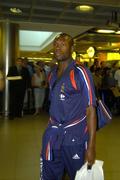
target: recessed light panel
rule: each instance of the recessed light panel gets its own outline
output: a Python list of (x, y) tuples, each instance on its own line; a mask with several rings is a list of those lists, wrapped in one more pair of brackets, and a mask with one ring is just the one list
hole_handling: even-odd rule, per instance
[(96, 31), (96, 32), (101, 33), (115, 33), (115, 30), (105, 29), (99, 29), (97, 30)]
[(91, 6), (87, 5), (78, 5), (80, 6), (76, 6), (76, 10), (78, 11), (85, 12), (89, 12), (94, 10), (95, 9)]
[(120, 34), (120, 30), (116, 32), (116, 34)]
[(22, 10), (18, 8), (10, 8), (10, 11), (15, 14), (21, 14), (22, 12)]

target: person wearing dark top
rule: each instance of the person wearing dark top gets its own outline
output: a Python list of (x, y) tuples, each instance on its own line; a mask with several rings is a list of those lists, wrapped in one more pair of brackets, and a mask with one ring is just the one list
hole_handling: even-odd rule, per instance
[(10, 67), (8, 73), (7, 77), (9, 81), (9, 118), (12, 119), (15, 117), (22, 117), (23, 105), (25, 93), (26, 89), (29, 88), (30, 84), (30, 78), (29, 73), (27, 69), (28, 68), (23, 67), (23, 60), (20, 58), (18, 58), (15, 65)]

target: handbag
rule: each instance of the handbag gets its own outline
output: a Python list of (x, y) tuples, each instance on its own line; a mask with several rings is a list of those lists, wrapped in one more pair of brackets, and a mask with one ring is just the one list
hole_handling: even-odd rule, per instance
[(102, 165), (103, 167), (103, 161), (98, 160), (97, 159), (93, 165), (92, 165), (91, 169), (88, 169), (88, 163), (86, 162), (76, 173), (75, 180), (104, 180), (104, 175)]
[(97, 99), (97, 105), (96, 109), (97, 115), (97, 130), (98, 130), (102, 128), (106, 125), (110, 123), (112, 120), (112, 114), (108, 107), (106, 105), (103, 100), (99, 99)]

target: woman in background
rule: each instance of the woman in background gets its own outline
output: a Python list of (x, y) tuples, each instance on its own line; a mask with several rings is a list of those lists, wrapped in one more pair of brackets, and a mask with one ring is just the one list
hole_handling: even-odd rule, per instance
[(34, 89), (35, 106), (35, 114), (33, 115), (36, 115), (40, 113), (42, 109), (45, 96), (45, 92), (46, 78), (44, 70), (39, 66), (35, 66), (35, 72), (32, 77), (32, 86)]

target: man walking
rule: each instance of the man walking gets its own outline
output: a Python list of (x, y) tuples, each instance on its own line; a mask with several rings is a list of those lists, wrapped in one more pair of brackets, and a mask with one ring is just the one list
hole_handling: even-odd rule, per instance
[(76, 172), (84, 163), (86, 159), (87, 163), (92, 166), (95, 160), (95, 150), (96, 128), (96, 112), (95, 108), (96, 104), (96, 99), (94, 91), (94, 87), (92, 77), (90, 71), (86, 67), (82, 66), (77, 66), (76, 62), (72, 59), (73, 41), (71, 36), (67, 34), (63, 33), (56, 37), (53, 43), (54, 57), (58, 63), (58, 66), (54, 68), (49, 77), (50, 95), (50, 111), (49, 109), (50, 116), (50, 120), (47, 128), (43, 136), (42, 148), (41, 157), (41, 180), (62, 180), (63, 175), (65, 171), (69, 174), (70, 180), (74, 180)]

